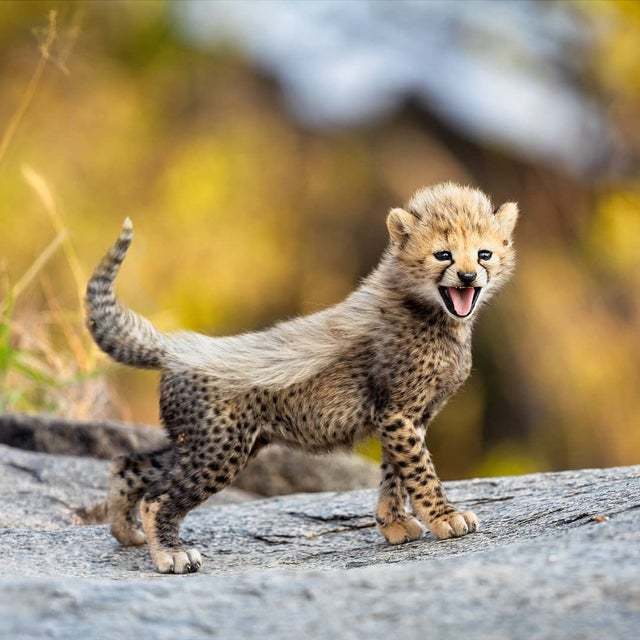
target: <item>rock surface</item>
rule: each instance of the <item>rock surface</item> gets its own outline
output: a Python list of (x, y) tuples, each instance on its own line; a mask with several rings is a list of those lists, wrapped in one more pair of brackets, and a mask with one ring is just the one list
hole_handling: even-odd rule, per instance
[[(84, 456), (106, 459), (125, 453), (162, 447), (166, 442), (163, 429), (141, 426), (134, 426), (112, 421), (72, 421), (53, 416), (17, 414), (0, 414), (0, 443), (25, 450), (65, 455)], [(236, 478), (233, 486), (250, 493), (265, 496), (282, 495), (299, 492), (343, 491), (377, 486), (379, 475), (378, 466), (357, 456), (343, 452), (335, 452), (327, 456), (316, 456), (274, 445), (262, 450)]]
[(387, 546), (377, 533), (371, 513), (375, 498), (374, 491), (296, 495), (229, 505), (205, 506), (188, 515), (182, 537), (201, 550), (206, 561), (201, 573), (184, 576), (161, 576), (153, 572), (145, 549), (120, 549), (103, 526), (74, 526), (74, 509), (102, 497), (107, 463), (87, 459), (44, 455), (0, 446), (0, 547), (3, 561), (0, 582), (0, 616), (4, 637), (11, 638), (201, 638), (489, 638), (636, 638), (640, 622), (640, 466), (446, 483), (450, 497), (462, 506), (477, 511), (482, 531), (457, 540), (436, 541), (427, 533), (422, 540), (396, 547)]

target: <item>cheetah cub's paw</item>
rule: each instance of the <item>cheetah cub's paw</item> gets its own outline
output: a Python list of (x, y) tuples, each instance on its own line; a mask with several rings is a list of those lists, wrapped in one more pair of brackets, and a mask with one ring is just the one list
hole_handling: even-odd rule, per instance
[(143, 531), (139, 528), (132, 526), (122, 526), (114, 523), (111, 527), (112, 535), (124, 546), (138, 546), (143, 545), (146, 541), (146, 537)]
[(400, 544), (419, 539), (423, 535), (424, 531), (421, 525), (416, 518), (408, 517), (409, 518), (394, 520), (387, 524), (379, 524), (378, 528), (387, 541), (393, 545)]
[(478, 518), (472, 511), (462, 512), (455, 511), (439, 517), (429, 523), (429, 528), (436, 538), (441, 539), (446, 539), (456, 537), (460, 537), (477, 530), (479, 526)]
[(153, 559), (158, 572), (167, 574), (168, 573), (179, 574), (194, 573), (198, 571), (202, 565), (202, 558), (200, 553), (194, 549), (190, 549), (186, 551), (159, 551)]

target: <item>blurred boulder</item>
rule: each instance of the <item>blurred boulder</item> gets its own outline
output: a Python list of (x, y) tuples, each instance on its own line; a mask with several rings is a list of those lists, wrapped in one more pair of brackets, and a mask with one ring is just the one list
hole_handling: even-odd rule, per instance
[[(0, 415), (0, 444), (38, 452), (109, 459), (124, 453), (161, 447), (166, 441), (163, 431), (158, 428), (125, 425), (121, 423), (106, 421), (71, 421), (57, 417), (16, 414)], [(269, 496), (301, 492), (336, 491), (375, 487), (379, 478), (377, 466), (358, 456), (341, 452), (320, 456), (315, 456), (276, 445), (264, 448), (233, 483), (235, 487), (256, 495)]]
[[(366, 2), (272, 3), (203, 2), (195, 0), (180, 3), (176, 16), (183, 26), (181, 36), (207, 51), (223, 43), (238, 49), (280, 82), (287, 105), (298, 120), (319, 130), (376, 122), (398, 110), (411, 97), (446, 125), (481, 144), (500, 146), (521, 157), (559, 166), (579, 176), (601, 170), (624, 154), (624, 145), (588, 80), (592, 71), (586, 61), (594, 48), (595, 37), (579, 8), (568, 3), (486, 0), (482, 3), (448, 2)], [(518, 100), (496, 100), (496, 95), (518, 96)], [(479, 56), (478, 42), (491, 42)], [(545, 113), (545, 118), (531, 118), (534, 113)], [(268, 20), (270, 29), (260, 28)]]
[(121, 423), (106, 421), (73, 421), (53, 416), (18, 414), (0, 414), (0, 443), (14, 447), (37, 452), (75, 456), (87, 456), (102, 459), (110, 459), (114, 456), (134, 451), (161, 447), (165, 441), (165, 436), (160, 429), (127, 426)]
[(359, 456), (343, 452), (335, 452), (321, 456), (309, 454), (277, 445), (273, 445), (262, 450), (257, 456), (238, 477), (234, 483), (235, 487), (264, 496), (273, 496), (294, 493), (332, 491), (341, 491), (376, 487), (379, 481), (379, 471), (376, 465)]

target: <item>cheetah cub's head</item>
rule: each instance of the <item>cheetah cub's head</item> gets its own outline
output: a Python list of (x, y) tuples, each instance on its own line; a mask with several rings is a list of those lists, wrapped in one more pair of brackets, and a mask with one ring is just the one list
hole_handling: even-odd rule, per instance
[(518, 216), (517, 204), (508, 202), (495, 209), (487, 196), (479, 190), (450, 183), (445, 183), (416, 191), (405, 209), (393, 208), (386, 219), (391, 239), (390, 253), (407, 294), (427, 303), (440, 305), (449, 316), (459, 320), (469, 319), (477, 308), (491, 296), (508, 278), (514, 268), (515, 254), (512, 244), (512, 235)]

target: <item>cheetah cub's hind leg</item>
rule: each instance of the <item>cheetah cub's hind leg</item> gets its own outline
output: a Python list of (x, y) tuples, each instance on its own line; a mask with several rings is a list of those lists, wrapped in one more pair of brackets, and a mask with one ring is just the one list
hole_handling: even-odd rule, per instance
[(163, 473), (161, 479), (149, 487), (142, 500), (140, 509), (143, 528), (148, 542), (152, 560), (158, 572), (180, 574), (198, 571), (202, 564), (201, 554), (195, 549), (184, 549), (179, 538), (179, 527), (182, 520), (189, 511), (199, 505), (211, 495), (220, 491), (230, 484), (249, 459), (250, 452), (258, 434), (257, 429), (251, 430), (223, 418), (213, 427), (202, 426), (191, 430), (174, 464)]
[[(143, 499), (141, 506), (141, 514), (143, 526), (149, 543), (149, 548), (152, 560), (158, 572), (181, 574), (199, 571), (202, 564), (201, 554), (195, 549), (184, 550), (182, 546), (178, 534), (179, 524), (183, 517), (182, 506), (178, 508), (176, 497), (179, 493), (172, 490), (173, 497), (166, 493), (157, 499)], [(191, 497), (186, 505), (197, 506), (196, 500)]]
[(418, 539), (423, 535), (424, 531), (418, 520), (406, 512), (406, 494), (399, 477), (396, 474), (391, 464), (384, 460), (381, 466), (382, 477), (376, 515), (378, 528), (387, 541), (391, 544), (400, 544)]
[(124, 546), (141, 546), (146, 541), (145, 536), (137, 521), (137, 507), (148, 485), (156, 479), (161, 468), (169, 466), (173, 453), (171, 448), (167, 447), (156, 451), (145, 453), (135, 453), (115, 459), (112, 466), (111, 478), (107, 502), (112, 535)]

